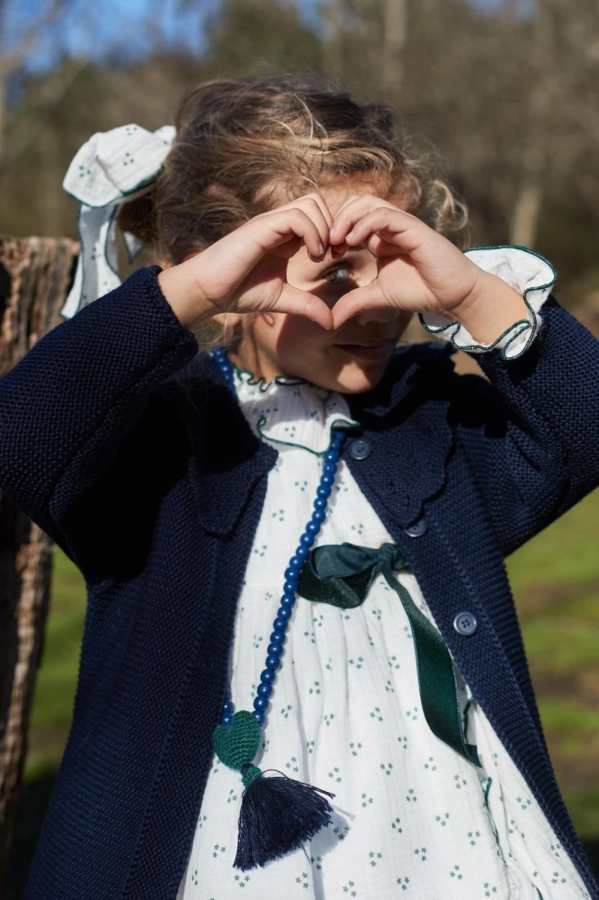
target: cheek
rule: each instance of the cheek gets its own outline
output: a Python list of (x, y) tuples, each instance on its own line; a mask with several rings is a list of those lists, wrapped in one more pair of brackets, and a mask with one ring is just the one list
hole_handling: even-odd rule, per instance
[(279, 330), (276, 343), (277, 352), (282, 356), (289, 358), (308, 355), (323, 348), (329, 340), (329, 333), (316, 324), (300, 316), (286, 316)]

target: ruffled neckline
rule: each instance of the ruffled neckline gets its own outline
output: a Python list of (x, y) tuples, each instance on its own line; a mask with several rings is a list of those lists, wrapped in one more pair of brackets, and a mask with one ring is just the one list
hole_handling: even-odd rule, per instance
[(326, 453), (331, 444), (333, 429), (338, 428), (350, 429), (359, 427), (359, 423), (350, 416), (348, 404), (342, 395), (316, 386), (302, 379), (277, 376), (271, 383), (262, 378), (256, 380), (251, 372), (234, 368), (233, 375), (240, 406), (251, 428), (258, 437), (278, 447), (297, 447), (319, 455)]

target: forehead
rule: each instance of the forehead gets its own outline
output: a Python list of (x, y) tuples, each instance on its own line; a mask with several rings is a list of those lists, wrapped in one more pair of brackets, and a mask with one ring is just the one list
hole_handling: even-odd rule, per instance
[(306, 180), (296, 184), (270, 183), (267, 191), (270, 209), (284, 204), (316, 191), (322, 195), (332, 215), (335, 216), (338, 211), (350, 198), (364, 194), (370, 194), (393, 203), (399, 207), (406, 208), (407, 200), (404, 190), (388, 175), (371, 173), (351, 176), (332, 175), (324, 182), (310, 182)]
[(400, 198), (394, 195), (382, 180), (374, 180), (352, 179), (320, 187), (319, 191), (323, 197), (332, 215), (335, 216), (341, 207), (349, 200), (360, 195), (369, 194), (399, 204)]

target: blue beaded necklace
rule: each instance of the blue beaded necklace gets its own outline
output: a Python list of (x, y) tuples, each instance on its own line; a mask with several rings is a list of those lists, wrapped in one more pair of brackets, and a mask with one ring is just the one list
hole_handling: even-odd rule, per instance
[[(331, 821), (332, 808), (321, 794), (334, 797), (331, 793), (290, 778), (281, 772), (282, 778), (264, 778), (261, 770), (252, 763), (261, 743), (261, 729), (265, 723), (265, 714), (269, 706), (277, 671), (281, 666), (281, 655), (286, 638), (286, 632), (296, 600), (298, 585), (302, 569), (322, 525), (338, 466), (345, 435), (338, 429), (324, 458), (324, 464), (314, 503), (314, 510), (284, 573), (283, 591), (270, 638), (265, 663), (251, 713), (245, 710), (235, 713), (230, 691), (226, 695), (220, 722), (213, 732), (213, 746), (218, 757), (225, 765), (240, 771), (245, 788), (240, 811), (238, 845), (234, 866), (243, 870), (261, 866), (301, 846)], [(233, 394), (237, 396), (232, 365), (224, 349), (213, 350), (213, 358)]]

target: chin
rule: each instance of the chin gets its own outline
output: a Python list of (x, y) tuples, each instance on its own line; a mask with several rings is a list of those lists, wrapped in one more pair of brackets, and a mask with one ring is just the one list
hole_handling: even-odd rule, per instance
[(355, 394), (359, 393), (363, 393), (373, 389), (381, 382), (385, 372), (386, 364), (363, 368), (356, 366), (348, 367), (348, 371), (342, 371), (336, 378), (336, 386), (331, 389), (341, 393)]

